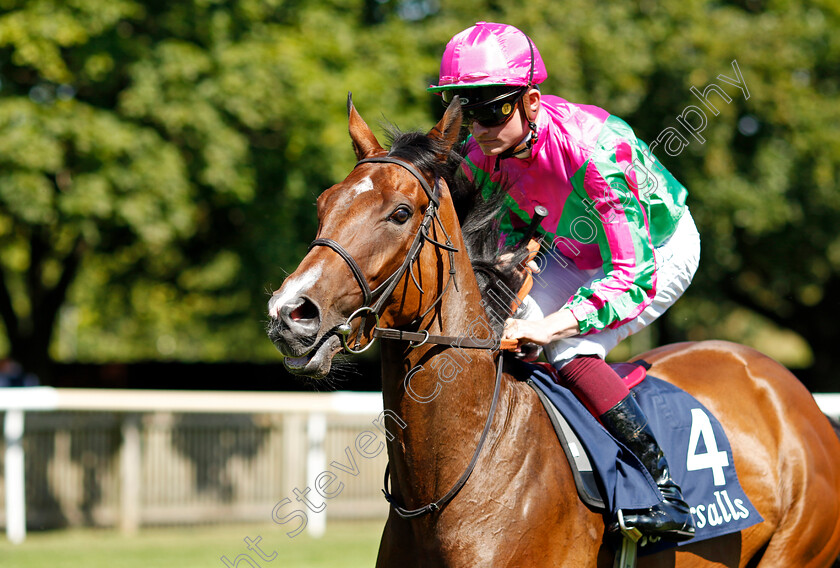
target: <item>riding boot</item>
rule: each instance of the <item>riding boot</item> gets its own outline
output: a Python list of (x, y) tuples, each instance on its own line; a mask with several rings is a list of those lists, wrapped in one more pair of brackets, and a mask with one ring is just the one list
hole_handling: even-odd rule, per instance
[[(625, 527), (636, 528), (644, 535), (679, 542), (691, 539), (696, 532), (689, 506), (684, 500), (679, 486), (671, 477), (668, 465), (664, 453), (657, 442), (644, 413), (631, 393), (600, 417), (600, 421), (608, 431), (636, 455), (659, 487), (663, 500), (649, 509), (629, 510), (622, 510)], [(618, 522), (609, 527), (611, 531), (619, 531)]]

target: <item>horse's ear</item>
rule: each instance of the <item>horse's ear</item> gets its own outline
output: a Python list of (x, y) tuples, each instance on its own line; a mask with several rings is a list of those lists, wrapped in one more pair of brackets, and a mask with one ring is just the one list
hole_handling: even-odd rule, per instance
[(360, 160), (373, 156), (372, 155), (385, 152), (368, 126), (356, 110), (352, 102), (352, 93), (348, 92), (347, 107), (349, 119), (349, 131), (353, 144), (357, 159)]
[(455, 96), (448, 106), (444, 115), (438, 124), (428, 133), (428, 137), (438, 140), (440, 144), (441, 153), (437, 156), (439, 161), (444, 162), (448, 160), (449, 154), (459, 137), (462, 121), (462, 112), (459, 97)]

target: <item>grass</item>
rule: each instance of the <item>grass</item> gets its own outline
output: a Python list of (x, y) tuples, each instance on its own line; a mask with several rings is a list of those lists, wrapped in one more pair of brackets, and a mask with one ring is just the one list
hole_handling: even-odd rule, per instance
[[(304, 533), (292, 539), (288, 538), (278, 525), (239, 525), (143, 529), (135, 536), (125, 536), (114, 530), (96, 529), (76, 529), (29, 533), (25, 542), (19, 545), (11, 545), (4, 538), (0, 543), (0, 565), (4, 568), (200, 568), (223, 567), (222, 556), (233, 562), (241, 555), (249, 555), (256, 563), (250, 564), (241, 557), (237, 568), (361, 568), (374, 566), (384, 521), (369, 522), (337, 522), (328, 525), (326, 535), (320, 539), (313, 539)], [(276, 557), (268, 561), (258, 558), (257, 552), (249, 552), (244, 540), (247, 536), (253, 541), (262, 538), (258, 545), (269, 559), (276, 552)]]

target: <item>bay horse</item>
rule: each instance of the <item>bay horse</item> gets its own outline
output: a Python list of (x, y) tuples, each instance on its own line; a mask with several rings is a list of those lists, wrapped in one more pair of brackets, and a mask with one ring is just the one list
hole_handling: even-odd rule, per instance
[[(487, 267), (476, 273), (466, 247), (482, 231), (481, 220), (461, 219), (453, 195), (457, 182), (453, 157), (462, 121), (459, 102), (455, 100), (430, 133), (396, 134), (389, 153), (379, 143), (348, 97), (349, 131), (359, 164), (344, 180), (324, 191), (317, 200), (318, 234), (306, 257), (270, 299), (268, 332), (291, 372), (315, 381), (324, 380), (341, 345), (355, 351), (380, 328), (393, 333), (381, 343), (382, 385), (392, 507), (381, 538), (377, 567), (604, 567), (612, 565), (614, 554), (606, 544), (605, 518), (580, 502), (569, 467), (550, 422), (532, 388), (506, 373), (497, 375), (498, 349), (457, 348), (427, 340), (431, 337), (468, 337), (492, 343), (491, 331), (475, 323), (488, 320), (481, 289), (488, 286)], [(666, 345), (638, 356), (651, 364), (650, 373), (691, 393), (720, 419), (728, 435), (741, 485), (765, 521), (737, 533), (638, 558), (639, 567), (828, 567), (840, 552), (840, 441), (804, 386), (780, 364), (745, 346), (719, 341)], [(422, 511), (406, 519), (399, 509)], [(473, 243), (472, 256), (482, 253)]]

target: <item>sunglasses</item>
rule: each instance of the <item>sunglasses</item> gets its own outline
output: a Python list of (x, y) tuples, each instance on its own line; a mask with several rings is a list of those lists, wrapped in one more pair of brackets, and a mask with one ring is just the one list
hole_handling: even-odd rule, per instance
[(460, 96), (464, 120), (468, 123), (475, 122), (485, 127), (495, 127), (506, 123), (513, 116), (516, 104), (528, 88), (521, 88), (511, 92), (505, 88), (492, 87), (488, 88), (477, 88), (443, 92), (443, 102), (446, 106), (456, 95)]

